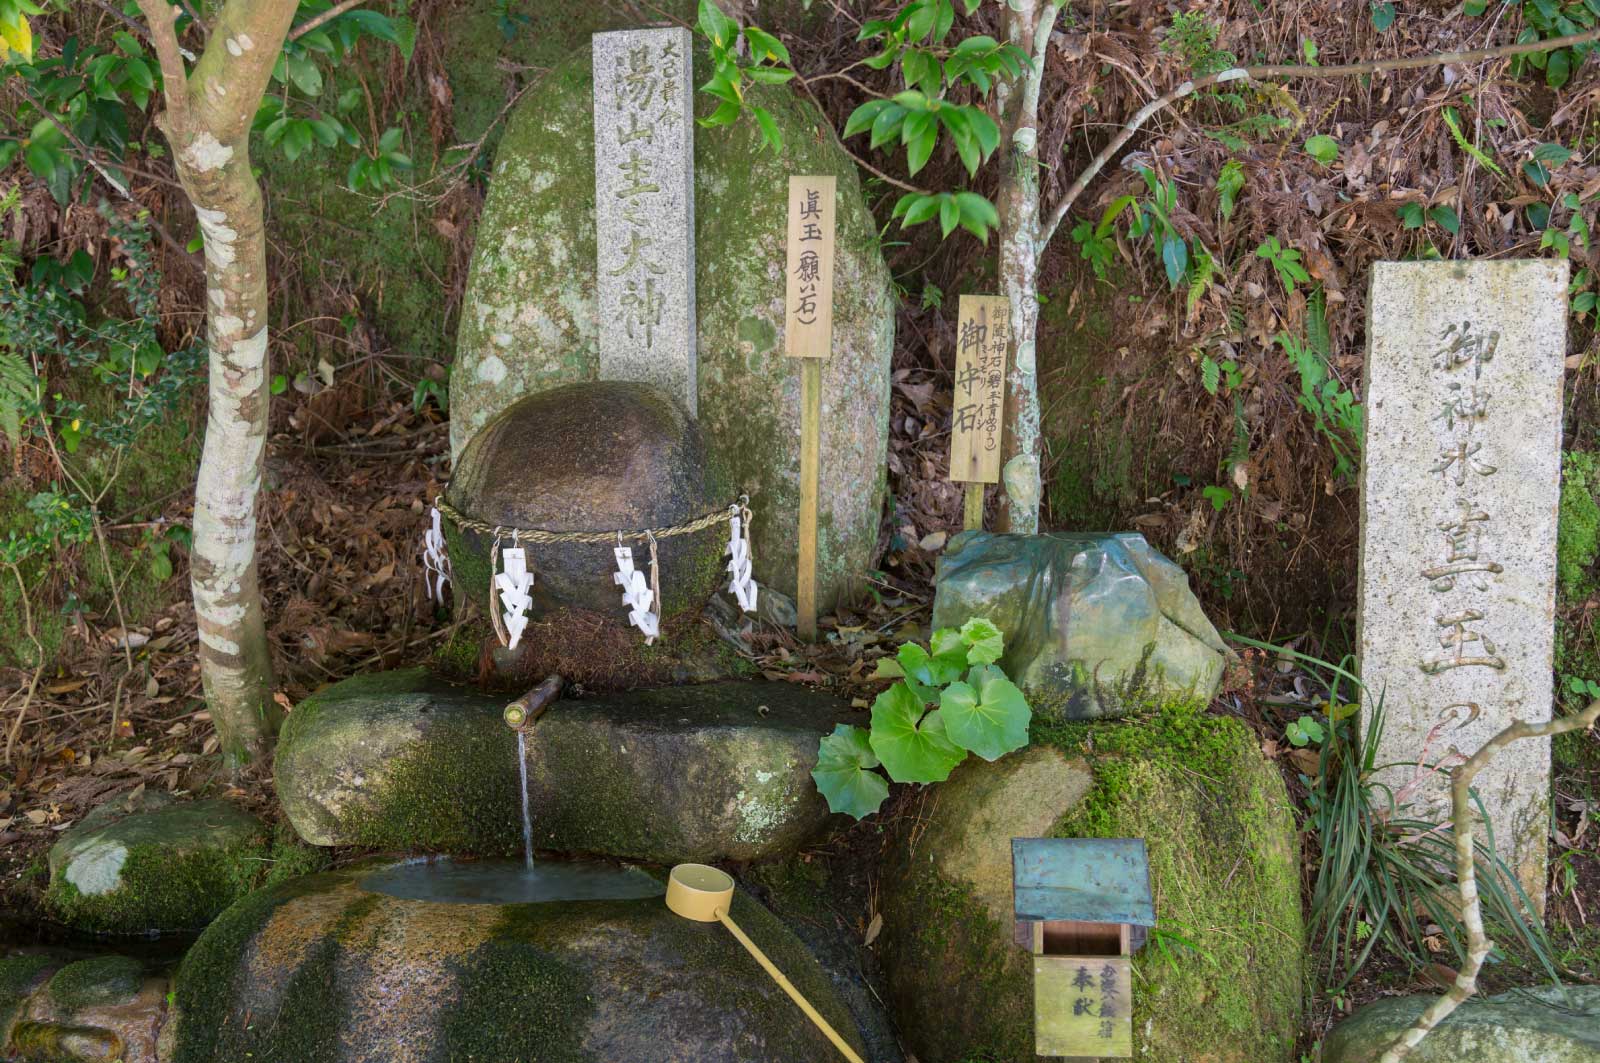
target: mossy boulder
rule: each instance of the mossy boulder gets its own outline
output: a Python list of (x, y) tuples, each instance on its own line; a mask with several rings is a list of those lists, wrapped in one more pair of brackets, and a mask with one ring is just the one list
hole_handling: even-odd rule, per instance
[(1148, 944), (1134, 958), (1134, 1057), (1170, 1063), (1288, 1063), (1300, 1027), (1305, 936), (1300, 909), (1295, 827), (1283, 783), (1244, 726), (1178, 704), (1137, 723), (1079, 724), (1043, 732), (1032, 748), (993, 763), (969, 759), (931, 793), (925, 812), (900, 840), (882, 884), (884, 925), (878, 946), (891, 988), (891, 1002), (910, 1048), (923, 1063), (975, 1060), (1020, 1063), (1034, 1059), (1032, 955), (1013, 939), (1011, 841), (1013, 837), (1132, 837), (1146, 840), (1158, 925), (1194, 942), (1194, 949)]
[[(1562, 988), (1548, 987), (1468, 1000), (1427, 1035), (1406, 1057), (1409, 1063), (1593, 1063), (1600, 1058), (1600, 986), (1577, 986)], [(1321, 1063), (1376, 1063), (1384, 1051), (1438, 998), (1432, 994), (1384, 999), (1361, 1008), (1324, 1038)]]
[[(721, 926), (684, 920), (670, 913), (659, 894), (629, 899), (451, 903), (401, 898), (363, 889), (364, 872), (342, 871), (292, 881), (244, 900), (211, 926), (186, 957), (176, 979), (172, 1063), (236, 1063), (240, 1060), (346, 1063), (408, 1059), (590, 1063), (642, 1060), (706, 1063), (788, 1063), (831, 1058), (835, 1050)], [(772, 915), (741, 891), (735, 897), (730, 915), (847, 1039), (859, 1043), (848, 1014), (805, 949)]]
[[(107, 955), (81, 959), (41, 955), (0, 959), (0, 1058), (45, 1061), (100, 1061), (122, 1063), (158, 1063), (158, 1038), (166, 1013), (167, 978), (147, 973), (144, 964), (128, 956)], [(6, 975), (7, 970), (35, 973), (26, 982)]]
[[(563, 532), (599, 532), (666, 528), (691, 521), (732, 501), (708, 484), (699, 430), (679, 404), (658, 388), (640, 383), (609, 381), (570, 384), (524, 397), (503, 410), (475, 436), (458, 459), (446, 496), (451, 506), (468, 517), (495, 526)], [(579, 609), (626, 627), (613, 541), (594, 543), (525, 544), (529, 567), (535, 574), (529, 618), (543, 618), (564, 608)], [(721, 577), (726, 523), (702, 531), (658, 540), (663, 620), (702, 607)], [(455, 593), (459, 599), (487, 605), (494, 535), (450, 526), (448, 536)], [(636, 569), (649, 573), (649, 550), (645, 543), (630, 542)]]
[(161, 803), (151, 798), (152, 806), (129, 812), (121, 798), (100, 806), (63, 834), (49, 852), (50, 882), (44, 900), (55, 918), (75, 928), (112, 933), (196, 930), (264, 879), (271, 856), (269, 832), (259, 819), (224, 799)]
[[(855, 165), (839, 145), (826, 117), (789, 87), (752, 86), (750, 100), (768, 109), (784, 139), (784, 152), (763, 151), (754, 121), (695, 131), (695, 283), (698, 330), (698, 418), (717, 480), (752, 496), (755, 578), (793, 596), (796, 562), (792, 536), (799, 508), (799, 371), (784, 352), (785, 214), (790, 174), (832, 174), (838, 178), (833, 352), (823, 364), (818, 576), (819, 604), (825, 609), (860, 580), (874, 559), (885, 478), (894, 307), (889, 276), (878, 249), (876, 227), (860, 190)], [(452, 381), (451, 442), (455, 457), (498, 412), (525, 395), (597, 376), (596, 255), (591, 57), (587, 43), (552, 71), (517, 105), (496, 155), (465, 296)], [(704, 116), (716, 102), (699, 93), (694, 104)]]
[(1229, 652), (1191, 591), (1184, 571), (1159, 554), (1137, 533), (1098, 535), (1055, 533), (1032, 536), (968, 532), (953, 538), (937, 566), (934, 627), (958, 627), (971, 617), (988, 618), (1004, 632), (1006, 652), (1000, 663), (1026, 693), (1037, 714), (1047, 718), (1084, 719), (1121, 716), (1144, 704), (1175, 699), (1210, 700), (1219, 686)]
[[(723, 682), (557, 702), (526, 734), (527, 797), (535, 849), (669, 862), (759, 859), (793, 852), (821, 826), (828, 809), (810, 779), (819, 740), (846, 711), (838, 700), (786, 684)], [(448, 684), (416, 669), (343, 681), (309, 698), (292, 712), (280, 738), (274, 781), (286, 814), (302, 838), (315, 845), (347, 845), (451, 853), (508, 854), (523, 850), (517, 739), (500, 718), (505, 700)]]

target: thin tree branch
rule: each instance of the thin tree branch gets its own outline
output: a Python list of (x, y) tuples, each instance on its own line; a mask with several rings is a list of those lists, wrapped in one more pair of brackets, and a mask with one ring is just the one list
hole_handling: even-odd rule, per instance
[(1451, 774), (1453, 832), (1455, 837), (1457, 883), (1462, 905), (1462, 919), (1468, 938), (1468, 959), (1448, 991), (1430, 1005), (1379, 1059), (1377, 1063), (1399, 1063), (1446, 1018), (1476, 992), (1476, 978), (1493, 946), (1484, 933), (1474, 856), (1473, 810), (1470, 789), (1473, 779), (1501, 749), (1519, 739), (1550, 736), (1590, 727), (1600, 720), (1600, 699), (1596, 699), (1583, 712), (1537, 724), (1517, 721), (1504, 728)]
[(341, 2), (315, 18), (296, 28), (289, 34), (288, 40), (292, 42), (307, 34), (364, 2), (366, 0), (341, 0)]
[(177, 10), (164, 0), (136, 0), (148, 23), (148, 36), (157, 55), (163, 78), (163, 93), (169, 115), (180, 127), (187, 119), (187, 73), (181, 56), (175, 28)]
[(1600, 28), (1557, 38), (1488, 48), (1331, 66), (1271, 65), (1236, 67), (1184, 83), (1141, 108), (1080, 174), (1053, 209), (1041, 233), (1038, 246), (1041, 252), (1052, 240), (1062, 220), (1093, 178), (1152, 115), (1181, 99), (1211, 85), (1237, 80), (1256, 80), (1273, 77), (1326, 79), (1511, 57), (1600, 41)]

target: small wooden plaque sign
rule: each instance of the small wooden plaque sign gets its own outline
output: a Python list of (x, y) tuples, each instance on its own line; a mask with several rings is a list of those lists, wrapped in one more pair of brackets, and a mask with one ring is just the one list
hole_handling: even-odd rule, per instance
[(961, 295), (959, 301), (956, 371), (953, 401), (949, 479), (954, 482), (997, 483), (1000, 479), (1005, 377), (1009, 342), (1009, 305), (1003, 296)]
[(828, 358), (831, 350), (833, 282), (835, 235), (835, 176), (790, 176), (788, 206), (785, 347), (788, 356), (811, 358)]
[(1034, 955), (1036, 1011), (1036, 1055), (1101, 1058), (1132, 1058), (1131, 973), (1130, 959), (1125, 956), (1078, 956)]

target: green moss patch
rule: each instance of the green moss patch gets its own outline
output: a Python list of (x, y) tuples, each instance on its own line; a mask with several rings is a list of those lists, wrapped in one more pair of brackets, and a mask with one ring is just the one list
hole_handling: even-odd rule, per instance
[(84, 1007), (119, 1003), (129, 1000), (136, 995), (144, 979), (143, 965), (137, 960), (127, 956), (108, 955), (70, 963), (55, 974), (48, 984), (48, 992), (53, 1003), (62, 1011), (70, 1014)]
[(27, 954), (12, 956), (0, 957), (0, 1048), (4, 1048), (7, 1032), (26, 999), (37, 986), (48, 969), (59, 961), (49, 956)]

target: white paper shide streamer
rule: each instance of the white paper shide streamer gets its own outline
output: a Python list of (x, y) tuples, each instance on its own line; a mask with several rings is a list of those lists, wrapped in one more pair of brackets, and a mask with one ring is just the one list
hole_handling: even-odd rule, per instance
[(528, 622), (527, 612), (531, 602), (530, 592), (534, 582), (533, 575), (527, 568), (525, 548), (517, 546), (499, 552), (503, 570), (494, 576), (494, 581), (503, 611), (503, 620), (507, 638), (507, 648), (515, 649)]
[(745, 509), (742, 514), (739, 506), (731, 506), (730, 527), (730, 538), (727, 549), (730, 559), (726, 568), (730, 575), (729, 592), (735, 596), (741, 609), (745, 612), (756, 612), (758, 587), (752, 576), (752, 563), (748, 522), (749, 510)]
[(618, 570), (612, 578), (622, 589), (624, 606), (629, 609), (629, 623), (639, 629), (645, 636), (647, 645), (652, 644), (660, 631), (660, 615), (653, 610), (655, 596), (651, 589), (644, 573), (634, 567), (631, 547), (619, 546), (614, 549)]
[(425, 588), (431, 600), (444, 604), (444, 586), (451, 581), (448, 555), (445, 548), (445, 539), (442, 532), (441, 515), (436, 507), (431, 512), (431, 528), (424, 534), (423, 555)]

